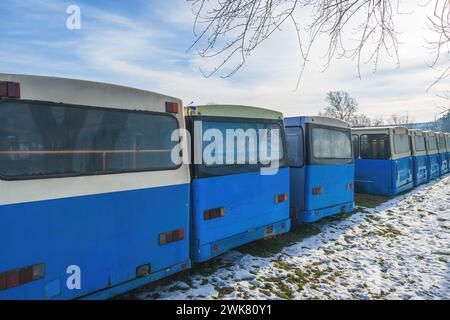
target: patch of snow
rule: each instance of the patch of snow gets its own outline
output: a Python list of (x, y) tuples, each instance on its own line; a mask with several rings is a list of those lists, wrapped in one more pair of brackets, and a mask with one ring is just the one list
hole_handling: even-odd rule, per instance
[(333, 299), (450, 299), (450, 177), (417, 188), (411, 192), (388, 201), (373, 209), (363, 209), (347, 218), (321, 222), (313, 225), (321, 230), (319, 234), (308, 237), (286, 248), (269, 258), (256, 257), (233, 250), (217, 258), (218, 270), (208, 277), (193, 273), (189, 280), (192, 287), (181, 281), (169, 283), (150, 290), (136, 298), (147, 299), (156, 296), (161, 299)]

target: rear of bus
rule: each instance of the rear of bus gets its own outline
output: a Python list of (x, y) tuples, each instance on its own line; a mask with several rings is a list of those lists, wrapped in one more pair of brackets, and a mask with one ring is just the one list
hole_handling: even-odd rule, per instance
[(179, 128), (185, 128), (180, 100), (149, 92), (113, 85), (66, 79), (29, 76), (0, 75), (0, 216), (2, 253), (0, 257), (0, 299), (103, 299), (117, 295), (190, 267), (189, 250), (189, 166), (173, 162), (170, 155), (180, 139), (171, 139), (172, 133)]
[(439, 164), (440, 176), (446, 175), (449, 172), (447, 155), (446, 138), (444, 133), (437, 133), (438, 144), (439, 156)]
[(311, 223), (332, 215), (354, 211), (354, 160), (352, 155), (351, 132), (349, 124), (336, 119), (321, 117), (296, 117), (286, 119), (285, 123), (288, 146), (289, 162), (291, 173), (291, 218), (297, 222)]
[[(193, 107), (188, 109), (187, 125), (192, 137), (192, 189), (192, 220), (191, 257), (194, 262), (203, 262), (236, 247), (255, 240), (273, 236), (290, 231), (289, 204), (289, 171), (287, 164), (282, 113), (257, 108), (238, 106), (218, 106)], [(272, 159), (279, 163), (277, 170), (263, 174), (261, 170), (266, 168), (267, 162), (261, 163), (260, 153), (265, 142), (273, 149)], [(245, 133), (245, 138), (235, 138), (234, 133)], [(272, 137), (273, 131), (273, 137), (278, 137), (275, 146), (268, 137)], [(268, 133), (265, 138), (258, 135), (264, 131)], [(200, 154), (199, 158), (195, 159), (195, 154)], [(252, 154), (254, 161), (249, 161)], [(237, 161), (239, 157), (243, 161)]]
[(414, 187), (424, 183), (428, 181), (427, 172), (427, 159), (425, 137), (423, 131), (419, 130), (409, 130), (410, 142), (412, 151), (413, 167), (413, 173)]
[(449, 173), (450, 171), (450, 133), (447, 133), (445, 134), (446, 138), (446, 142), (447, 154), (447, 159)]
[(360, 157), (356, 161), (356, 169), (355, 186), (357, 192), (371, 194), (380, 195), (393, 196), (410, 189), (414, 187), (413, 176), (413, 161), (411, 155), (411, 148), (407, 129), (402, 127), (395, 128), (367, 128), (355, 129), (354, 132), (358, 134), (360, 141)]
[(430, 131), (426, 131), (425, 134), (426, 139), (427, 159), (427, 167), (428, 181), (438, 178), (440, 174), (439, 164), (439, 160), (438, 145), (437, 138), (435, 133)]

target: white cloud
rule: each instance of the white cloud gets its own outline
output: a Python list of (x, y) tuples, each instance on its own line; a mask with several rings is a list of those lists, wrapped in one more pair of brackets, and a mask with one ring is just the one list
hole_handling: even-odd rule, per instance
[[(323, 65), (324, 43), (318, 43), (304, 75), (300, 90), (294, 91), (298, 75), (299, 57), (295, 34), (290, 26), (286, 26), (255, 51), (239, 73), (231, 79), (216, 77), (205, 79), (199, 72), (198, 67), (213, 68), (217, 62), (199, 58), (194, 52), (186, 53), (186, 34), (191, 35), (193, 17), (189, 6), (182, 0), (171, 3), (164, 2), (160, 11), (150, 13), (150, 6), (144, 4), (138, 19), (128, 17), (123, 13), (119, 14), (105, 11), (93, 6), (81, 5), (83, 16), (83, 29), (80, 33), (67, 34), (52, 41), (36, 39), (32, 45), (40, 49), (28, 48), (18, 42), (9, 48), (0, 46), (0, 57), (14, 60), (15, 69), (27, 74), (35, 62), (39, 62), (41, 72), (69, 77), (78, 77), (133, 86), (180, 97), (187, 103), (193, 101), (197, 104), (213, 102), (255, 105), (279, 110), (288, 115), (316, 114), (323, 108), (325, 93), (330, 90), (347, 90), (360, 102), (360, 111), (369, 115), (389, 115), (394, 112), (401, 113), (406, 111), (418, 121), (433, 120), (438, 111), (435, 107), (440, 101), (433, 93), (444, 87), (444, 82), (431, 93), (425, 91), (437, 73), (426, 66), (423, 36), (426, 17), (419, 6), (414, 14), (399, 17), (399, 27), (405, 33), (399, 36), (403, 44), (400, 51), (402, 63), (399, 69), (385, 59), (381, 62), (379, 71), (373, 75), (370, 65), (364, 67), (362, 80), (358, 78), (355, 62), (344, 60), (335, 61), (325, 72), (321, 72)], [(55, 17), (64, 2), (53, 0), (45, 10), (46, 15)], [(27, 2), (30, 8), (37, 4), (35, 0)], [(56, 56), (49, 59), (46, 52)], [(64, 52), (70, 53), (70, 58), (65, 57)], [(0, 62), (0, 67), (4, 68), (4, 64)]]

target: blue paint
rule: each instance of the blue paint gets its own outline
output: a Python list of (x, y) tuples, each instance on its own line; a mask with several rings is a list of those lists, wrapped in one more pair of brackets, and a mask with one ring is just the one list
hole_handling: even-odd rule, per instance
[(440, 176), (439, 163), (439, 155), (437, 154), (430, 154), (432, 155), (427, 155), (427, 180), (430, 181), (435, 179), (439, 177)]
[[(45, 262), (45, 279), (0, 292), (0, 299), (72, 299), (108, 289), (110, 294), (104, 293), (105, 297), (111, 297), (114, 291), (110, 289), (128, 282), (127, 287), (133, 287), (133, 283), (146, 283), (168, 275), (163, 270), (175, 266), (171, 271), (178, 272), (184, 262), (189, 267), (189, 210), (190, 192), (189, 184), (173, 186), (44, 201), (11, 205), (0, 206), (0, 214), (3, 228), (0, 237), (4, 254), (0, 255), (0, 273)], [(68, 290), (66, 284), (67, 277), (66, 270), (69, 265), (78, 265), (81, 269), (81, 290)], [(185, 240), (161, 246), (159, 244), (159, 234), (185, 228), (186, 235)], [(150, 263), (152, 276), (136, 280), (136, 268)], [(57, 288), (58, 280), (61, 284), (59, 295)]]
[[(350, 212), (354, 210), (354, 190), (348, 188), (348, 184), (354, 183), (354, 172), (355, 168), (353, 164), (342, 164), (340, 165), (329, 165), (311, 166), (307, 165), (302, 168), (291, 168), (291, 210), (294, 220), (299, 223), (303, 222), (307, 223), (314, 222), (329, 216), (344, 213)], [(323, 195), (313, 195), (313, 188), (323, 187), (324, 191)]]
[(413, 188), (414, 187), (413, 176), (413, 162), (412, 157), (405, 157), (405, 158), (394, 160), (382, 160), (360, 159), (356, 159), (355, 182), (355, 188), (357, 192), (378, 195), (393, 196)]
[[(289, 194), (289, 168), (284, 168), (279, 170), (278, 174), (270, 176), (263, 176), (260, 172), (246, 173), (208, 178), (194, 179), (192, 183), (192, 222), (191, 257), (194, 262), (201, 262), (212, 258), (230, 249), (255, 240), (263, 238), (266, 228), (273, 226), (277, 234), (290, 231), (289, 202), (275, 204), (275, 196), (282, 194)], [(226, 212), (224, 217), (211, 220), (204, 220), (204, 211), (217, 208), (225, 208)], [(216, 245), (218, 250), (213, 250)]]
[(412, 157), (413, 161), (413, 174), (414, 186), (418, 186), (428, 181), (427, 155), (422, 155), (424, 156), (414, 156)]
[(439, 153), (438, 156), (439, 175), (440, 176), (446, 175), (449, 171), (448, 162), (447, 156), (449, 155), (446, 153)]

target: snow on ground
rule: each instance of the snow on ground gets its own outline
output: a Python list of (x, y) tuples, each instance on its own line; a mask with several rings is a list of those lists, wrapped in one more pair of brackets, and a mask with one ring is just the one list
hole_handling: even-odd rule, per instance
[[(388, 201), (375, 208), (362, 208), (355, 214), (337, 219), (329, 219), (313, 226), (319, 231), (304, 238), (269, 257), (259, 257), (233, 250), (208, 264), (197, 266), (195, 271), (188, 272), (163, 285), (137, 293), (131, 298), (146, 299), (333, 299), (450, 299), (450, 177), (438, 181), (416, 189), (412, 192)], [(257, 243), (262, 247), (265, 241)]]

